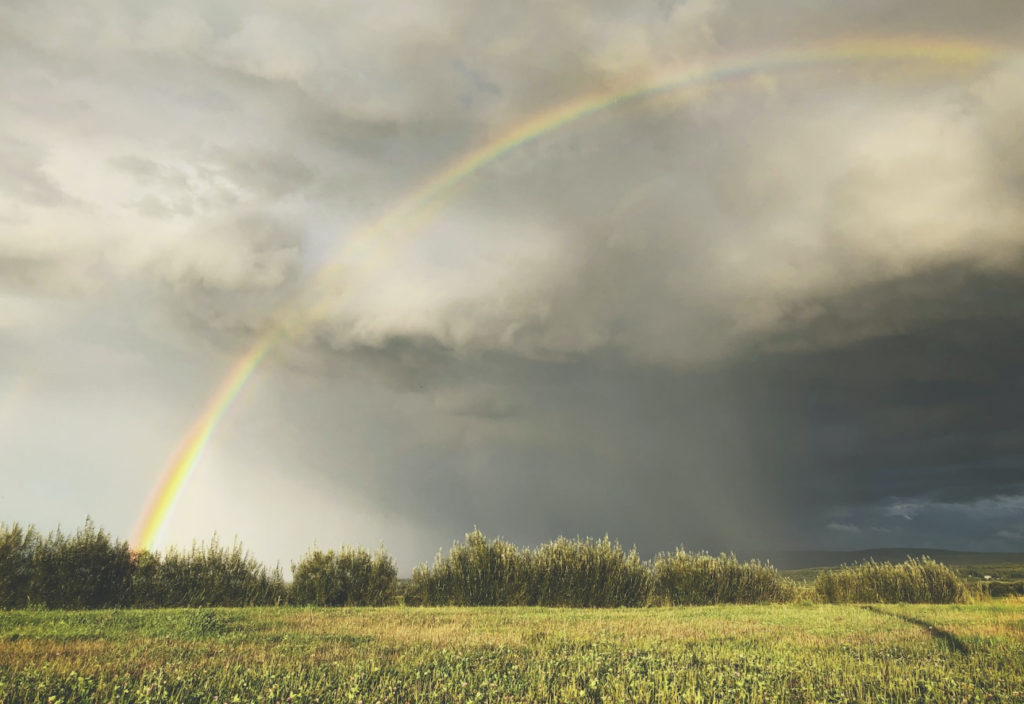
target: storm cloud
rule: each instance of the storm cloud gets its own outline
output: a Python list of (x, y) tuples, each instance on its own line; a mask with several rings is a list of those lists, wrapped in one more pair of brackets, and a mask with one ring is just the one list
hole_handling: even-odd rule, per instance
[[(219, 425), (168, 528), (167, 542), (236, 533), (263, 558), (288, 560), (310, 544), (387, 543), (406, 570), (473, 526), (528, 544), (564, 534), (612, 535), (649, 553), (675, 546), (732, 550), (892, 546), (1024, 550), (1024, 438), (1019, 361), (1024, 353), (1024, 124), (1024, 18), (1015, 0), (757, 3), (753, 0), (528, 3), (509, 7), (440, 0), (411, 5), (200, 2), (158, 8), (135, 1), (6, 3), (0, 13), (0, 195), (0, 401), (4, 518), (46, 526), (78, 524), (86, 516), (126, 537), (157, 477), (234, 358), (271, 329), (282, 337)], [(849, 39), (886, 37), (933, 49), (955, 42), (991, 51), (986, 62), (868, 60), (751, 70), (740, 78), (623, 102), (521, 144), (456, 185), (426, 213), (361, 244), (359, 235), (444, 167), (535, 115), (583, 95), (626, 89), (672, 68), (714, 66), (728, 58)]]

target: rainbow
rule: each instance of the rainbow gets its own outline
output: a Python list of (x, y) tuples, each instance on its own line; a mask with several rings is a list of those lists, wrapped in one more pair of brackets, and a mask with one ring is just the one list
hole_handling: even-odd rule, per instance
[[(328, 281), (342, 266), (363, 255), (371, 243), (379, 244), (374, 252), (378, 263), (386, 252), (380, 242), (395, 244), (400, 234), (412, 234), (468, 177), (510, 152), (557, 129), (614, 106), (642, 98), (767, 74), (802, 68), (873, 62), (935, 65), (944, 68), (984, 68), (1013, 53), (1005, 49), (968, 40), (915, 36), (882, 38), (874, 37), (847, 38), (800, 47), (733, 55), (704, 64), (689, 65), (655, 73), (625, 89), (616, 89), (586, 93), (527, 118), (506, 132), (465, 153), (431, 176), (372, 224), (354, 233), (339, 252), (312, 277), (305, 291), (315, 291), (316, 284)], [(137, 524), (133, 545), (138, 550), (152, 549), (157, 544), (179, 498), (215, 428), (271, 347), (291, 330), (310, 325), (327, 313), (323, 305), (295, 305), (283, 312), (278, 323), (262, 336), (236, 361), (169, 462)], [(375, 269), (361, 261), (363, 278)]]
[(211, 435), (223, 416), (276, 340), (276, 335), (267, 335), (260, 338), (237, 360), (208, 401), (203, 411), (173, 457), (160, 479), (157, 490), (153, 494), (133, 537), (132, 544), (138, 549), (151, 549), (158, 542), (188, 479)]

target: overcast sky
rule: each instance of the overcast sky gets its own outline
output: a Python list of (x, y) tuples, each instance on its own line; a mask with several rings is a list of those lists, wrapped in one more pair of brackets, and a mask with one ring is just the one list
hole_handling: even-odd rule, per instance
[[(681, 544), (714, 550), (899, 546), (1024, 551), (1024, 57), (998, 48), (1024, 44), (1020, 0), (778, 0), (308, 2), (8, 0), (0, 10), (0, 520), (70, 528), (87, 517), (127, 539), (161, 472), (233, 361), (301, 300), (321, 313), (292, 323), (217, 427), (167, 528), (164, 545), (235, 534), (261, 559), (286, 565), (311, 545), (387, 544), (403, 573), (473, 527), (529, 545), (562, 535), (608, 535), (649, 554)], [(536, 114), (587, 93), (625, 89), (663, 71), (844, 38), (910, 36), (923, 46), (954, 39), (998, 51), (996, 61), (969, 65), (875, 61), (757, 70), (725, 84), (630, 101), (574, 122), (513, 150), (463, 181), (428, 215), (348, 261), (343, 245), (447, 164)], [(310, 295), (307, 281), (330, 260), (335, 265)]]

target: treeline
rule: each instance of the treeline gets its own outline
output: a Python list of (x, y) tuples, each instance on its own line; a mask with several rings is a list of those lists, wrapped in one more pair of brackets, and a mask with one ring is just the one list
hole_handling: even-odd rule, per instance
[(279, 568), (268, 569), (236, 543), (229, 548), (214, 540), (186, 551), (138, 552), (88, 522), (72, 536), (57, 531), (44, 536), (34, 529), (0, 524), (0, 609), (35, 607), (70, 609), (128, 607), (299, 605), (338, 606), (433, 605), (484, 605), (590, 607), (783, 603), (800, 599), (821, 602), (961, 602), (968, 599), (968, 588), (954, 570), (926, 558), (897, 564), (869, 562), (820, 572), (813, 586), (799, 584), (781, 575), (773, 566), (756, 561), (740, 562), (733, 556), (686, 552), (681, 549), (647, 561), (607, 539), (559, 539), (534, 548), (521, 548), (500, 539), (489, 541), (477, 530), (429, 565), (417, 566), (410, 581), (400, 586), (394, 561), (383, 549), (372, 554), (361, 548), (308, 552), (292, 569), (293, 581), (286, 582)]

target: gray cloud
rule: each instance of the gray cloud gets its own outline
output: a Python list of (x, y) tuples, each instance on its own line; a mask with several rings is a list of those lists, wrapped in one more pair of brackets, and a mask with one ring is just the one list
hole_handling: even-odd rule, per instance
[(195, 289), (216, 290), (240, 290), (273, 288), (278, 287), (297, 274), (301, 256), (301, 232), (271, 216), (256, 211), (231, 217), (202, 222), (187, 236), (190, 241), (184, 246), (177, 242), (173, 243), (165, 256), (155, 257), (151, 264), (156, 277), (172, 285)]
[(11, 140), (3, 140), (0, 144), (0, 162), (3, 166), (0, 172), (0, 187), (8, 197), (36, 206), (49, 207), (61, 205), (73, 205), (75, 201), (58, 186), (46, 173), (44, 169), (45, 157), (41, 150), (25, 143)]

